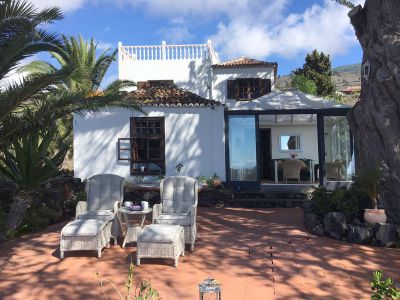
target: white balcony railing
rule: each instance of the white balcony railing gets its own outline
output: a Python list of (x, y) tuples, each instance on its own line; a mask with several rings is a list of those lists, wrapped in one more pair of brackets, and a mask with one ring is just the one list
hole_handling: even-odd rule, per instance
[(164, 42), (159, 46), (124, 46), (119, 42), (118, 48), (120, 61), (131, 60), (149, 61), (170, 60), (192, 60), (211, 59), (213, 64), (218, 61), (218, 56), (212, 47), (210, 41), (206, 44), (199, 44), (177, 45), (168, 45)]

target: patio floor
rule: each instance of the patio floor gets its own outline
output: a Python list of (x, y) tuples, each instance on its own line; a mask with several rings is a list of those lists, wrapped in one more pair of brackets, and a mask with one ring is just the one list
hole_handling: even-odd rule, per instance
[[(393, 277), (396, 282), (400, 282), (400, 250), (350, 244), (323, 237), (311, 236), (304, 231), (302, 210), (294, 208), (270, 209), (216, 208), (200, 208), (198, 218), (199, 237), (194, 253), (186, 251), (186, 256), (181, 258), (177, 269), (173, 268), (170, 261), (143, 259), (140, 267), (135, 268), (135, 280), (150, 279), (164, 300), (189, 299), (193, 300), (198, 299), (198, 283), (210, 275), (223, 283), (223, 300), (245, 299), (369, 299), (369, 281), (374, 270), (381, 269), (387, 275)], [(57, 224), (40, 233), (25, 236), (0, 245), (0, 299), (104, 299), (98, 286), (95, 273), (99, 272), (103, 278), (111, 280), (123, 290), (123, 276), (126, 276), (131, 254), (134, 259), (136, 248), (115, 246), (104, 250), (101, 259), (96, 258), (94, 252), (69, 252), (64, 260), (60, 260), (58, 248), (60, 230), (64, 224)], [(111, 299), (118, 299), (108, 285), (106, 289)]]

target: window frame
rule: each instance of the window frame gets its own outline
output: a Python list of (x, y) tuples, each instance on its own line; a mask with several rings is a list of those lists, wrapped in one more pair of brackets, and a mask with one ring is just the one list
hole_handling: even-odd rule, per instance
[[(131, 175), (137, 176), (144, 175), (165, 175), (165, 117), (130, 117), (130, 138), (131, 148), (130, 171)], [(137, 136), (136, 133), (137, 126), (137, 122), (160, 122), (160, 131), (159, 135), (145, 136)], [(156, 159), (149, 159), (149, 153), (151, 148), (148, 141), (154, 141), (155, 140), (160, 141), (160, 157)], [(146, 154), (146, 159), (140, 159), (136, 158), (137, 156), (135, 144), (135, 140), (140, 139), (143, 141), (143, 148), (145, 148)], [(134, 168), (134, 165), (138, 163), (141, 164), (145, 164), (156, 163), (160, 165), (161, 170), (146, 170), (142, 171)]]
[[(226, 88), (227, 90), (226, 95), (227, 99), (230, 99), (238, 101), (250, 101), (262, 96), (268, 94), (272, 91), (272, 80), (269, 78), (234, 78), (236, 79), (227, 80)], [(245, 96), (247, 92), (247, 98)], [(247, 89), (249, 91), (244, 91)]]
[[(278, 142), (279, 152), (284, 153), (292, 153), (290, 152), (298, 153), (303, 152), (303, 147), (302, 134), (297, 134), (299, 133), (293, 134), (288, 134), (284, 133), (286, 134), (279, 134), (278, 137)], [(287, 149), (282, 149), (281, 141), (281, 137), (283, 137), (284, 136), (294, 136), (298, 137), (299, 144), (299, 148), (295, 149), (291, 149), (285, 150)]]

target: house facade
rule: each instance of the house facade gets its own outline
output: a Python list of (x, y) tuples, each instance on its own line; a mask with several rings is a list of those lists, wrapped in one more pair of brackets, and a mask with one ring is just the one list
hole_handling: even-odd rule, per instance
[(181, 164), (181, 173), (192, 177), (211, 176), (215, 173), (229, 185), (252, 188), (271, 183), (279, 184), (284, 181), (281, 164), (288, 159), (301, 160), (304, 165), (297, 183), (322, 184), (349, 182), (354, 171), (352, 139), (345, 116), (349, 109), (347, 106), (296, 91), (278, 91), (275, 87), (278, 64), (243, 57), (225, 62), (220, 61), (210, 42), (206, 44), (186, 45), (168, 45), (164, 43), (158, 46), (125, 46), (119, 43), (118, 48), (119, 79), (137, 82), (137, 88), (128, 93), (136, 99), (145, 113), (135, 112), (124, 109), (114, 109), (100, 112), (94, 115), (74, 116), (74, 163), (75, 177), (86, 178), (99, 173), (113, 173), (129, 178), (143, 176), (151, 180), (160, 175), (174, 175)]

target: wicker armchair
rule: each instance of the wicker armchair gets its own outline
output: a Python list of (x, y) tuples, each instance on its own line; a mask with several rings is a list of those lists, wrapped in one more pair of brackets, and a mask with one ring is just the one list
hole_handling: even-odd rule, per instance
[[(117, 175), (109, 174), (100, 174), (92, 176), (88, 179), (86, 185), (87, 201), (79, 201), (76, 208), (76, 219), (89, 219), (106, 220), (110, 221), (114, 220), (117, 211), (123, 200), (125, 179)], [(112, 236), (115, 242), (117, 237), (119, 234), (119, 226), (113, 222), (112, 229)]]
[(336, 161), (327, 162), (325, 163), (326, 169), (326, 174), (327, 180), (343, 180), (343, 175), (342, 177), (341, 171), (344, 165), (344, 162), (340, 160), (336, 160)]
[(181, 176), (171, 176), (162, 180), (160, 184), (160, 192), (161, 204), (155, 204), (153, 208), (153, 223), (157, 224), (174, 225), (180, 225), (184, 227), (185, 243), (190, 245), (190, 250), (194, 252), (194, 245), (197, 234), (196, 220), (198, 199), (198, 185), (197, 180), (189, 177)]
[(281, 163), (280, 167), (281, 166), (283, 170), (283, 178), (287, 184), (288, 179), (296, 179), (299, 183), (301, 182), (300, 177), (300, 173), (301, 169), (306, 168), (308, 168), (307, 167), (303, 161), (296, 159), (288, 159)]

